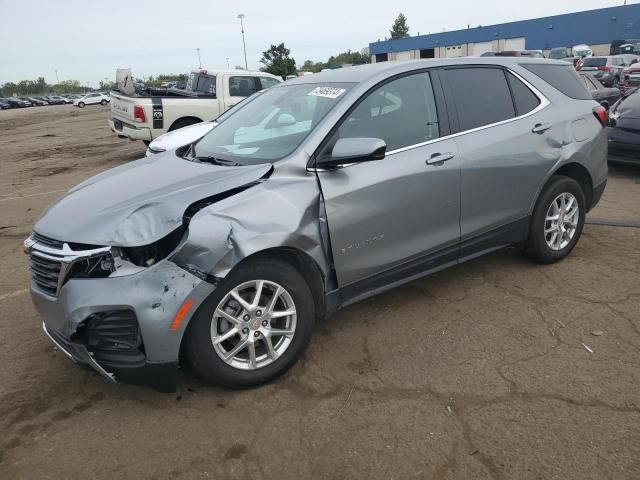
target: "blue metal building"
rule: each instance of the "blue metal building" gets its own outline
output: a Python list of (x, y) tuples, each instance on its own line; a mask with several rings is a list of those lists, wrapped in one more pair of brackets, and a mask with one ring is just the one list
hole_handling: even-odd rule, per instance
[(573, 13), (461, 30), (370, 43), (369, 48), (371, 56), (400, 52), (434, 49), (455, 45), (467, 45), (482, 42), (492, 42), (500, 39), (525, 38), (525, 48), (531, 50), (547, 50), (559, 46), (570, 47), (579, 44), (597, 45), (610, 44), (613, 40), (622, 39), (640, 38), (640, 4), (634, 4)]

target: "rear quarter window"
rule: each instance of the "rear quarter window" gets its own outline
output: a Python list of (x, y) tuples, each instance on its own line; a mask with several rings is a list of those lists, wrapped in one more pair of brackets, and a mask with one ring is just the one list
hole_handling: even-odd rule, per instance
[(593, 100), (584, 83), (574, 69), (572, 65), (563, 65), (538, 63), (536, 64), (522, 64), (521, 66), (528, 70), (570, 98), (582, 100)]

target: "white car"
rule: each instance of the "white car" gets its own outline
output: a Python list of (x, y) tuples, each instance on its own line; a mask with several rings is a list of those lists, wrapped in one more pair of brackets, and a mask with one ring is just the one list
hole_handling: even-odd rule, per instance
[(110, 100), (110, 96), (105, 94), (99, 93), (88, 93), (83, 96), (77, 99), (73, 102), (73, 105), (83, 109), (86, 105), (97, 104), (106, 105)]
[(201, 138), (215, 127), (217, 123), (214, 121), (202, 122), (175, 130), (162, 135), (158, 137), (149, 144), (145, 155), (148, 157), (152, 155), (175, 149), (187, 145), (196, 141)]

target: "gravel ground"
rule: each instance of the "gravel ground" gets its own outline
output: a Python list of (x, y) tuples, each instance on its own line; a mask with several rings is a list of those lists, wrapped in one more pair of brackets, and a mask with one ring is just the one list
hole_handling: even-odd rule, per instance
[[(186, 373), (180, 374), (180, 394), (162, 394), (140, 387), (113, 384), (73, 364), (47, 340), (29, 298), (27, 267), (21, 243), (44, 208), (69, 187), (98, 172), (142, 156), (144, 145), (116, 138), (107, 128), (108, 108), (58, 106), (0, 112), (0, 427), (0, 479), (172, 478), (261, 479), (343, 478), (354, 479), (640, 479), (640, 228), (587, 225), (580, 243), (568, 259), (552, 266), (532, 265), (511, 248), (442, 272), (349, 307), (321, 324), (304, 359), (275, 383), (253, 390), (233, 391), (208, 387)], [(640, 223), (640, 168), (611, 167), (609, 186), (591, 218)]]

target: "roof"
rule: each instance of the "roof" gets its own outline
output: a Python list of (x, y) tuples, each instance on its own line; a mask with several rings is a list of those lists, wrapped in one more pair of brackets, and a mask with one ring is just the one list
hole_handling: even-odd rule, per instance
[(267, 72), (257, 71), (253, 71), (238, 69), (230, 69), (210, 68), (203, 67), (199, 68), (193, 68), (190, 72), (198, 72), (205, 71), (212, 74), (219, 75), (223, 74), (246, 75), (255, 75), (268, 76), (276, 78), (281, 78), (271, 74)]
[(535, 58), (531, 57), (464, 57), (460, 58), (448, 58), (399, 61), (392, 61), (348, 67), (298, 77), (287, 81), (282, 85), (325, 83), (360, 83), (378, 76), (385, 77), (417, 69), (453, 65), (494, 65), (507, 66), (526, 63), (527, 64), (534, 63), (555, 64), (563, 66), (571, 66), (571, 64), (565, 61)]
[(640, 3), (630, 5), (620, 6), (573, 13), (460, 30), (370, 43), (369, 50), (372, 55), (384, 53), (458, 45), (469, 43), (488, 42), (493, 40), (526, 37), (525, 48), (529, 50), (539, 50), (557, 47), (572, 47), (580, 43), (587, 43), (593, 45), (610, 43), (614, 40), (623, 39), (640, 38)]

